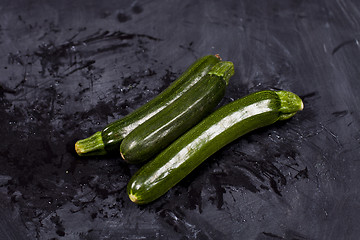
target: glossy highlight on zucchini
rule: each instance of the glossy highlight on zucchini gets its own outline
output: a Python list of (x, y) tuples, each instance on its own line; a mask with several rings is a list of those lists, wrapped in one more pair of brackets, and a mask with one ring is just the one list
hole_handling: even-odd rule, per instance
[(130, 180), (127, 187), (127, 192), (131, 201), (140, 204), (145, 204), (155, 200), (164, 194), (174, 186), (210, 156), (223, 147), (238, 138), (251, 131), (274, 123), (279, 120), (284, 120), (290, 118), (303, 108), (303, 103), (301, 99), (293, 93), (286, 91), (274, 91), (266, 90), (251, 94), (226, 105), (211, 114), (175, 141), (151, 161), (138, 170)]
[(166, 89), (153, 99), (150, 101), (126, 116), (108, 125), (102, 130), (85, 139), (80, 140), (75, 143), (75, 150), (79, 156), (85, 156), (104, 155), (110, 152), (114, 152), (118, 153), (121, 141), (132, 131), (137, 127), (154, 116), (159, 113), (170, 105), (175, 101), (180, 98), (205, 76), (220, 60), (217, 56), (209, 55), (201, 58), (196, 61), (175, 81)]
[(165, 109), (132, 131), (129, 135), (125, 137), (120, 146), (121, 155), (126, 162), (135, 164), (146, 161), (155, 155), (188, 130), (199, 122), (205, 117), (216, 107), (223, 97), (230, 77), (234, 74), (234, 67), (232, 62), (223, 61), (218, 63), (196, 84), (186, 93), (169, 107)]

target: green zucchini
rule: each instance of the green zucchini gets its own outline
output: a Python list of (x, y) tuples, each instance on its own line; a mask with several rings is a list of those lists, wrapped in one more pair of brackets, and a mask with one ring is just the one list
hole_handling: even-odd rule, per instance
[(251, 131), (274, 123), (279, 120), (284, 120), (290, 118), (298, 111), (303, 109), (303, 104), (301, 99), (293, 93), (285, 91), (273, 91), (267, 90), (254, 93), (226, 105), (211, 114), (206, 118), (175, 141), (151, 161), (138, 170), (130, 180), (127, 186), (127, 192), (131, 200), (138, 204), (146, 204), (158, 198), (164, 194), (186, 176), (207, 158), (224, 146), (243, 135)]
[(171, 106), (165, 109), (144, 123), (139, 126), (124, 138), (120, 146), (121, 156), (129, 163), (135, 164), (145, 161), (149, 159), (166, 147), (177, 138), (199, 122), (213, 110), (223, 97), (230, 77), (234, 74), (234, 68), (233, 63), (224, 61), (216, 64), (205, 76), (180, 98), (173, 102)]
[(104, 155), (110, 152), (118, 152), (121, 141), (134, 129), (169, 106), (175, 101), (183, 96), (187, 92), (209, 72), (212, 67), (220, 61), (219, 57), (211, 55), (208, 55), (197, 60), (174, 82), (166, 89), (153, 99), (147, 103), (123, 118), (109, 124), (101, 131), (97, 132), (88, 138), (77, 141), (75, 145), (75, 149), (78, 155), (83, 156)]

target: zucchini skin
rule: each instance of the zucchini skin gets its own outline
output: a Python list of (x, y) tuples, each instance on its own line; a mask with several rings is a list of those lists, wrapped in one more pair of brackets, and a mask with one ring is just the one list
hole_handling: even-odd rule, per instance
[(174, 186), (211, 155), (229, 143), (249, 132), (258, 128), (272, 124), (277, 121), (287, 119), (303, 108), (303, 104), (300, 98), (296, 95), (290, 92), (282, 91), (271, 91), (267, 90), (254, 93), (226, 105), (214, 112), (179, 138), (152, 160), (139, 169), (130, 180), (127, 186), (127, 192), (131, 200), (138, 204), (146, 204), (158, 198), (164, 194)]
[(221, 60), (217, 57), (212, 55), (208, 55), (201, 58), (196, 61), (175, 81), (167, 88), (153, 99), (123, 118), (109, 124), (101, 131), (85, 139), (77, 141), (75, 145), (75, 149), (79, 156), (85, 156), (104, 155), (113, 152), (118, 152), (122, 140), (132, 131), (137, 127), (169, 106), (187, 92), (210, 71), (210, 69)]
[(211, 112), (216, 107), (223, 97), (230, 77), (234, 74), (234, 68), (233, 63), (224, 61), (217, 64), (197, 83), (186, 93), (169, 107), (165, 109), (132, 131), (129, 135), (125, 137), (120, 146), (121, 157), (129, 163), (136, 164), (145, 161), (149, 159), (166, 147), (177, 138), (199, 122)]

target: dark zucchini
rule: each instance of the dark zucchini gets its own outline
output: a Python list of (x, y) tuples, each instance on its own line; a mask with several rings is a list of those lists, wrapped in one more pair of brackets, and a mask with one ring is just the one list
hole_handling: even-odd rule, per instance
[(213, 110), (223, 97), (230, 77), (234, 74), (234, 67), (232, 62), (219, 62), (197, 83), (187, 92), (180, 98), (175, 101), (168, 107), (132, 131), (129, 135), (125, 137), (120, 146), (121, 155), (128, 163), (139, 163), (148, 160), (163, 149), (193, 126), (199, 122)]
[(146, 164), (136, 172), (129, 182), (127, 188), (127, 193), (132, 201), (139, 204), (146, 204), (158, 198), (164, 194), (193, 170), (207, 158), (227, 144), (247, 133), (255, 129), (269, 125), (279, 120), (284, 120), (292, 117), (295, 113), (303, 108), (303, 104), (300, 98), (296, 95), (290, 92), (284, 91), (261, 91), (249, 95), (224, 106), (213, 113), (206, 118), (179, 138), (152, 160)]
[(76, 142), (75, 147), (76, 152), (81, 156), (104, 155), (109, 152), (119, 152), (119, 147), (121, 142), (130, 132), (143, 123), (160, 112), (182, 96), (187, 92), (209, 72), (212, 67), (220, 61), (218, 57), (210, 55), (201, 58), (196, 61), (174, 82), (166, 89), (153, 99), (144, 105), (123, 118), (111, 123), (102, 130), (87, 138)]

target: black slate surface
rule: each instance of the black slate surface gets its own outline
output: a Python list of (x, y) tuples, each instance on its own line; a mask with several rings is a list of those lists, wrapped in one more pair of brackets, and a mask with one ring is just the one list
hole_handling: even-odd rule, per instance
[[(254, 239), (258, 240), (289, 239), (357, 239), (360, 234), (359, 173), (360, 134), (358, 105), (360, 104), (359, 61), (360, 2), (356, 1), (301, 1), (158, 1), (10, 1), (2, 0), (0, 7), (0, 134), (2, 141), (0, 145), (0, 239)], [(183, 181), (158, 200), (146, 206), (137, 206), (128, 199), (125, 189), (128, 180), (139, 167), (126, 164), (117, 157), (79, 158), (73, 151), (74, 142), (89, 135), (140, 106), (166, 88), (189, 65), (199, 56), (220, 53), (223, 59), (233, 61), (236, 73), (231, 80), (225, 97), (221, 105), (255, 91), (266, 89), (283, 89), (295, 92), (303, 98), (305, 109), (288, 121), (255, 131), (234, 142), (211, 157)]]

